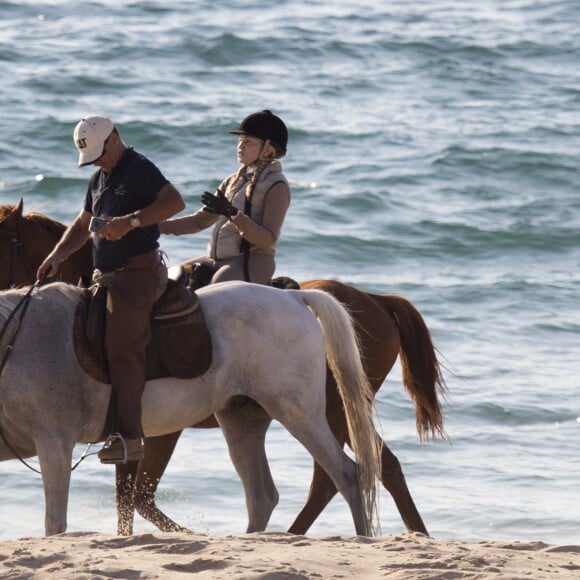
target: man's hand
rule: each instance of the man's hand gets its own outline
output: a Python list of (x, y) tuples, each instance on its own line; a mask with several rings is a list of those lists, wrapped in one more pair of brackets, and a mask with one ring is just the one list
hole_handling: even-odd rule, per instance
[(108, 223), (100, 228), (96, 234), (98, 236), (102, 239), (110, 241), (117, 241), (124, 237), (128, 233), (133, 230), (133, 228), (130, 222), (130, 216), (123, 216), (121, 217), (112, 217), (114, 218), (106, 217)]
[(46, 278), (52, 278), (58, 273), (59, 267), (61, 260), (55, 257), (51, 254), (42, 262), (37, 271), (37, 280), (42, 280)]
[(238, 210), (227, 199), (222, 191), (218, 189), (215, 196), (207, 191), (202, 195), (201, 200), (202, 202), (210, 212), (224, 215), (230, 219), (238, 214)]

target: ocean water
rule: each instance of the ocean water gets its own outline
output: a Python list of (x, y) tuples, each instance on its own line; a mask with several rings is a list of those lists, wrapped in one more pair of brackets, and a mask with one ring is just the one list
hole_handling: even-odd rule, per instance
[[(439, 352), (450, 394), (444, 406), (449, 441), (420, 444), (416, 434), (413, 406), (403, 389), (397, 364), (376, 396), (381, 433), (401, 462), (413, 497), (430, 533), (437, 538), (475, 541), (493, 539), (538, 540), (562, 544), (580, 543), (580, 362), (580, 77), (579, 2), (567, 0), (412, 0), (402, 3), (362, 0), (341, 2), (233, 0), (91, 2), (0, 0), (0, 203), (19, 202), (69, 224), (80, 209), (90, 168), (78, 169), (71, 135), (76, 122), (87, 113), (111, 115), (128, 143), (154, 160), (185, 196), (188, 212), (198, 208), (200, 195), (236, 168), (235, 138), (227, 133), (244, 115), (267, 107), (284, 118), (290, 129), (289, 152), (283, 163), (294, 195), (278, 251), (278, 273), (299, 279), (335, 278), (370, 291), (399, 294), (412, 301), (424, 317)], [(185, 432), (158, 492), (161, 507), (180, 523), (200, 532), (237, 535), (246, 529), (245, 501), (219, 430)], [(0, 539), (43, 534), (44, 504), (40, 477), (15, 460), (0, 464)], [(68, 531), (116, 532), (112, 470), (92, 456), (73, 473)], [(281, 498), (268, 530), (286, 530), (306, 498), (311, 472), (310, 456), (276, 424), (270, 430), (266, 447)], [(345, 502), (338, 496), (308, 533), (354, 535), (354, 529)], [(173, 264), (204, 252), (209, 234), (162, 240)], [(384, 535), (405, 531), (389, 494), (381, 494), (381, 524)], [(136, 533), (154, 529), (137, 517)]]

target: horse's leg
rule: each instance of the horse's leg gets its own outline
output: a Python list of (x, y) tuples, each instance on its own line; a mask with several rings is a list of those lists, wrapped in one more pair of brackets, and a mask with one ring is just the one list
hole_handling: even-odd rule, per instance
[(146, 438), (144, 448), (145, 458), (140, 461), (135, 484), (133, 497), (136, 510), (143, 517), (165, 532), (176, 531), (189, 531), (175, 522), (161, 511), (157, 506), (155, 500), (155, 495), (158, 485), (172, 455), (182, 431), (180, 431), (166, 435)]
[(304, 535), (322, 512), (337, 492), (337, 488), (324, 470), (314, 461), (314, 466), (313, 475), (307, 499), (303, 507), (288, 530), (288, 533)]
[[(381, 479), (384, 486), (393, 498), (407, 530), (429, 535), (408, 488), (400, 462), (383, 441), (381, 454), (382, 462), (382, 470)], [(288, 530), (288, 533), (304, 535), (320, 514), (337, 493), (336, 486), (320, 466), (314, 462), (314, 471), (307, 501), (293, 523)]]
[(187, 531), (164, 514), (157, 506), (155, 502), (155, 495), (160, 480), (172, 455), (181, 431), (166, 435), (144, 439), (144, 459), (138, 463), (134, 461), (116, 466), (116, 486), (118, 522), (117, 533), (121, 535), (129, 535), (133, 534), (134, 514), (135, 510), (145, 519), (157, 526), (162, 531)]
[[(315, 462), (312, 479), (307, 499), (303, 507), (288, 530), (289, 533), (304, 535), (317, 518), (336, 494), (337, 489), (332, 480), (320, 465)], [(347, 428), (341, 400), (337, 390), (336, 382), (331, 372), (327, 368), (326, 391), (326, 415), (330, 428), (339, 444), (343, 447), (347, 437)]]
[[(397, 458), (383, 441), (381, 455), (381, 480), (386, 490), (391, 494), (407, 530), (428, 534), (427, 530), (413, 500), (407, 485), (401, 465)], [(306, 503), (288, 530), (289, 533), (300, 534), (305, 534), (323, 510), (337, 493), (336, 486), (321, 467), (315, 463), (312, 481)], [(327, 376), (327, 418), (332, 431), (339, 444), (349, 443), (346, 421), (339, 402), (334, 379), (330, 373)]]
[(395, 503), (407, 530), (429, 535), (408, 488), (406, 480), (401, 466), (399, 461), (383, 441), (381, 457), (382, 461), (381, 474), (382, 483), (392, 496)]
[[(132, 527), (134, 508), (145, 519), (157, 526), (160, 530), (165, 532), (176, 531), (189, 531), (175, 522), (161, 511), (156, 504), (155, 496), (160, 480), (164, 473), (182, 431), (180, 431), (166, 435), (146, 438), (144, 442), (144, 459), (139, 462), (138, 468), (130, 463), (125, 466), (124, 475), (132, 478), (125, 489), (131, 492), (131, 497), (124, 496), (126, 509), (131, 511), (125, 511), (126, 522), (130, 522), (131, 528), (127, 525), (123, 530), (128, 534), (132, 534)], [(193, 426), (195, 428), (218, 428), (215, 417), (211, 416)], [(119, 481), (117, 481), (117, 493), (119, 498)], [(119, 512), (119, 523), (122, 517)]]
[(248, 522), (247, 533), (264, 531), (274, 509), (278, 502), (279, 496), (271, 475), (265, 451), (265, 436), (272, 419), (252, 400), (244, 400), (242, 406), (233, 405), (215, 414), (217, 418), (225, 437), (231, 459), (243, 485), (248, 515)]
[(135, 507), (134, 502), (134, 483), (136, 479), (138, 464), (135, 460), (124, 464), (120, 464), (116, 465), (116, 492), (117, 514), (117, 534), (127, 536), (133, 534), (134, 514)]
[(45, 534), (49, 536), (65, 532), (67, 527), (67, 511), (70, 486), (72, 454), (74, 445), (66, 443), (54, 433), (46, 432), (36, 439), (36, 448), (42, 477), (45, 500)]
[[(330, 498), (335, 494), (337, 489), (345, 499), (351, 511), (357, 535), (370, 535), (371, 531), (368, 526), (356, 469), (356, 464), (348, 457), (332, 432), (330, 426), (323, 413), (316, 413), (315, 404), (310, 409), (302, 404), (290, 406), (281, 406), (281, 401), (271, 402), (265, 405), (266, 412), (284, 426), (298, 441), (302, 443), (317, 464), (316, 468), (324, 470), (328, 475), (328, 479), (319, 477), (312, 482), (321, 486), (316, 492), (317, 502), (317, 507), (323, 508), (328, 502), (323, 500), (330, 494)], [(330, 479), (331, 486), (327, 485)]]
[[(304, 535), (310, 527), (337, 493), (337, 488), (333, 481), (322, 467), (315, 461), (313, 475), (308, 497), (306, 502), (293, 523), (288, 530), (289, 533)], [(347, 427), (343, 415), (340, 420), (328, 421), (332, 431), (339, 445), (343, 446), (347, 437)], [(383, 458), (385, 451), (386, 447), (383, 443)], [(383, 483), (385, 479), (383, 475)]]
[(357, 476), (355, 463), (345, 453), (332, 434), (330, 430), (317, 428), (308, 430), (303, 427), (292, 433), (302, 443), (311, 454), (315, 460), (326, 472), (338, 490), (348, 503), (353, 519), (357, 535), (369, 536), (371, 532), (368, 526)]

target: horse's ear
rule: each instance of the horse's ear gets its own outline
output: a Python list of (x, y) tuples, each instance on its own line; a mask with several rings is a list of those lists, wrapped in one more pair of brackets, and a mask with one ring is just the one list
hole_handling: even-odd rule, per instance
[(15, 229), (18, 223), (22, 219), (23, 201), (22, 197), (19, 204), (12, 209), (7, 215), (4, 221), (9, 227)]

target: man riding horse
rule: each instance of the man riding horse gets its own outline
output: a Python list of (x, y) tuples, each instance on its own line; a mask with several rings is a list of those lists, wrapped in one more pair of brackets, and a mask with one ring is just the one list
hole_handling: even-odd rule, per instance
[(55, 276), (61, 263), (85, 244), (90, 235), (93, 242), (94, 281), (108, 288), (105, 340), (105, 348), (116, 404), (116, 433), (108, 438), (98, 457), (104, 463), (121, 463), (143, 459), (143, 432), (141, 422), (141, 399), (146, 379), (146, 349), (151, 334), (149, 319), (155, 301), (165, 289), (167, 273), (159, 251), (159, 222), (173, 216), (185, 207), (182, 196), (153, 163), (124, 143), (111, 120), (102, 116), (90, 116), (82, 119), (74, 128), (74, 141), (79, 153), (78, 166), (94, 165), (98, 167), (90, 179), (83, 208), (52, 251), (38, 268), (37, 277)]

